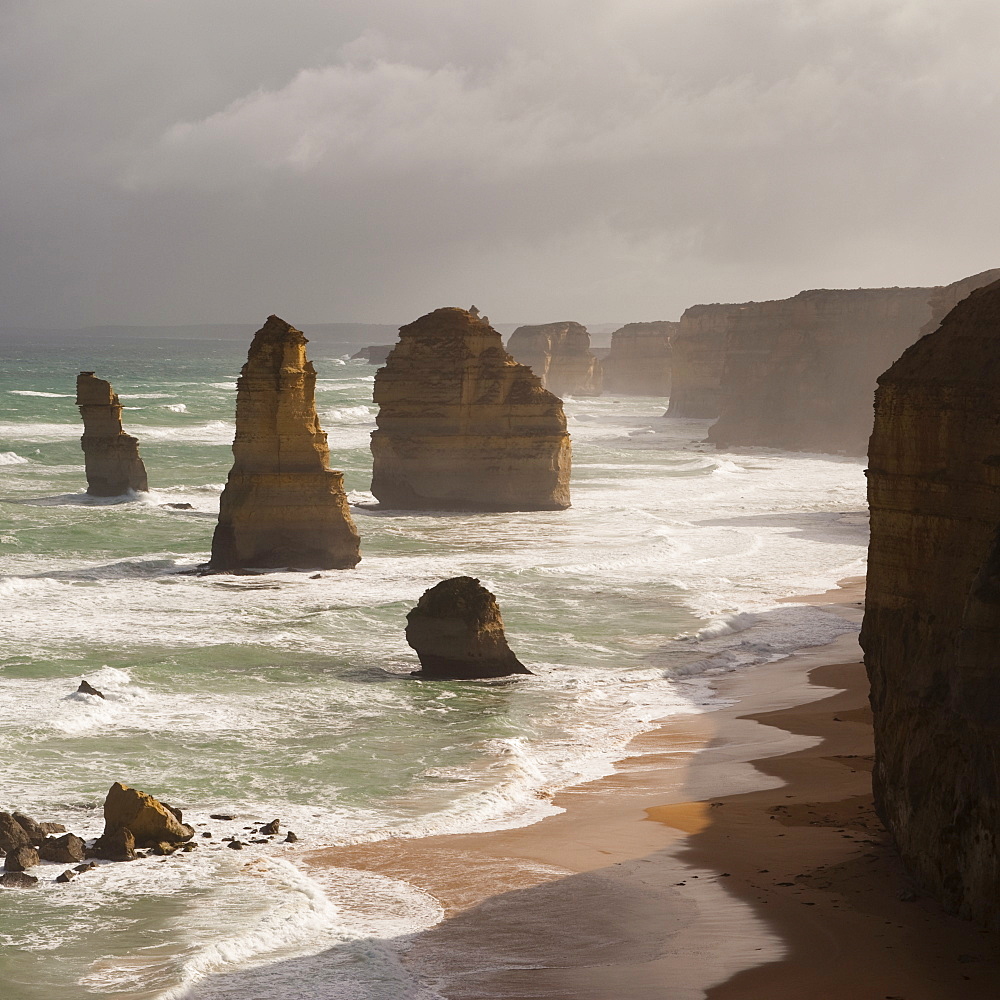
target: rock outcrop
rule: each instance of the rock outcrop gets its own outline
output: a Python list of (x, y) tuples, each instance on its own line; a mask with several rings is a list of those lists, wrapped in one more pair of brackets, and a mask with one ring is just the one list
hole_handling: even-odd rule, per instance
[(399, 342), (375, 377), (374, 400), (380, 407), (372, 437), (373, 468), (372, 491), (383, 506), (396, 509), (510, 510), (555, 510), (569, 507), (571, 447), (561, 400), (543, 388), (538, 377), (504, 351), (500, 335), (483, 318), (459, 308), (442, 308), (401, 328)]
[(115, 840), (122, 830), (127, 830), (134, 839), (134, 846), (152, 847), (161, 843), (180, 843), (190, 840), (194, 834), (193, 828), (182, 823), (174, 810), (151, 795), (117, 782), (111, 786), (104, 804), (105, 830), (93, 848), (99, 848), (100, 843)]
[(590, 349), (590, 336), (585, 326), (575, 322), (561, 322), (539, 325), (518, 327), (511, 335), (506, 348), (516, 361), (531, 368), (540, 379), (544, 388), (557, 395), (596, 396), (602, 392), (602, 366)]
[(732, 315), (742, 306), (735, 304), (713, 304), (691, 306), (682, 314), (677, 331), (671, 339), (671, 390), (667, 416), (689, 418), (717, 418), (722, 407), (722, 377), (725, 364), (726, 337)]
[(80, 409), (84, 426), (81, 444), (84, 453), (88, 495), (105, 497), (123, 495), (130, 491), (141, 492), (148, 491), (147, 473), (138, 451), (138, 440), (124, 432), (122, 424), (122, 407), (109, 382), (96, 377), (93, 372), (82, 372), (78, 375), (76, 404)]
[(255, 335), (238, 381), (233, 466), (220, 502), (219, 522), (214, 535), (209, 570), (226, 572), (250, 567), (351, 568), (360, 560), (359, 538), (349, 511), (341, 472), (329, 470), (327, 438), (319, 424), (314, 401), (316, 372), (306, 357), (304, 335), (273, 314)]
[(384, 364), (389, 353), (394, 348), (393, 344), (386, 345), (371, 345), (363, 348), (350, 357), (354, 360), (363, 360), (370, 364), (376, 365), (380, 365)]
[(671, 339), (679, 330), (680, 323), (668, 321), (656, 321), (645, 323), (630, 323), (613, 332), (610, 354), (603, 362), (605, 392), (620, 395), (670, 396), (672, 363), (671, 352)]
[(422, 669), (417, 676), (435, 679), (473, 679), (532, 673), (514, 656), (506, 641), (500, 610), (494, 595), (472, 577), (457, 577), (446, 580), (427, 590), (407, 616), (406, 637), (408, 643), (417, 653)]
[(866, 610), (861, 638), (870, 679), (876, 741), (874, 788), (878, 812), (895, 839), (905, 863), (923, 885), (953, 911), (992, 925), (1000, 924), (1000, 675), (996, 664), (1000, 640), (1000, 280), (973, 293), (949, 313), (937, 331), (915, 342), (878, 380), (868, 474), (871, 534)]

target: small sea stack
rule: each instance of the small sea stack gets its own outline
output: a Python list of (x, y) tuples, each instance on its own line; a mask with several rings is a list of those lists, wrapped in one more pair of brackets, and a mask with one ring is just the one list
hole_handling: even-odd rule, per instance
[(540, 325), (521, 326), (516, 329), (508, 340), (507, 349), (517, 362), (528, 366), (541, 380), (543, 387), (557, 395), (596, 396), (602, 392), (602, 365), (590, 350), (590, 336), (586, 327), (576, 322), (567, 321)]
[(415, 675), (430, 679), (479, 679), (531, 673), (516, 657), (507, 645), (500, 609), (494, 595), (475, 578), (464, 576), (444, 580), (425, 592), (407, 616), (406, 637), (408, 643), (417, 653), (422, 669)]
[(232, 452), (235, 460), (221, 498), (219, 521), (213, 539), (209, 571), (224, 572), (250, 568), (342, 569), (354, 567), (360, 559), (359, 537), (350, 514), (341, 472), (329, 470), (327, 438), (320, 425), (314, 403), (316, 372), (305, 351), (307, 341), (304, 334), (273, 314), (255, 335), (237, 384), (236, 431)]
[(96, 377), (94, 372), (81, 372), (77, 378), (77, 403), (85, 426), (80, 445), (84, 453), (88, 495), (103, 497), (121, 496), (131, 491), (148, 492), (147, 474), (138, 450), (138, 439), (124, 432), (122, 422), (122, 407), (109, 382)]
[(442, 307), (401, 328), (399, 341), (375, 377), (374, 401), (380, 407), (372, 437), (373, 468), (372, 491), (382, 506), (389, 508), (500, 511), (558, 510), (570, 507), (571, 446), (561, 399), (542, 387), (540, 379), (506, 352), (499, 333), (474, 311)]
[[(91, 856), (102, 857), (130, 852), (123, 842), (131, 842), (132, 847), (153, 847), (159, 844), (179, 844), (189, 841), (194, 835), (194, 829), (183, 823), (180, 812), (149, 794), (116, 781), (109, 790), (104, 805), (105, 828), (103, 834), (90, 849)], [(107, 859), (119, 860), (117, 856)]]

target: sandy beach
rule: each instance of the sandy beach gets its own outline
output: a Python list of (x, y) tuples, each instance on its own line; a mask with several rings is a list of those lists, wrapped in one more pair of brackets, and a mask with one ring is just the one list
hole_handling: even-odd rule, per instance
[[(440, 900), (446, 920), (414, 938), (403, 954), (405, 967), (450, 1000), (553, 998), (654, 1000), (775, 1000), (805, 997), (886, 1000), (984, 1000), (1000, 995), (1000, 950), (996, 936), (942, 912), (933, 901), (922, 897), (903, 872), (871, 805), (872, 734), (865, 673), (854, 633), (825, 646), (812, 648), (775, 663), (717, 679), (716, 691), (733, 704), (717, 711), (670, 720), (633, 743), (636, 754), (620, 763), (613, 775), (559, 792), (554, 801), (565, 811), (530, 827), (494, 833), (391, 841), (314, 854), (310, 863), (368, 870), (407, 880)], [(846, 581), (840, 590), (806, 600), (860, 622), (863, 581)]]

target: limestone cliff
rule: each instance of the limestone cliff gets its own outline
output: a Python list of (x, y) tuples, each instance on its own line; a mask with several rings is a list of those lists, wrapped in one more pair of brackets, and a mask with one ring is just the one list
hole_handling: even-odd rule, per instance
[(732, 303), (690, 306), (681, 317), (677, 331), (671, 339), (671, 360), (672, 382), (667, 415), (673, 417), (700, 418), (716, 418), (721, 411), (721, 383), (725, 360), (726, 337), (731, 316), (741, 307)]
[(371, 443), (374, 460), (372, 491), (383, 506), (400, 509), (547, 510), (568, 508), (571, 449), (561, 400), (543, 388), (538, 377), (504, 351), (500, 335), (483, 318), (461, 309), (443, 307), (400, 329), (399, 341), (375, 379), (374, 400), (380, 407)]
[(1000, 279), (1000, 269), (990, 269), (962, 279), (945, 286), (939, 286), (931, 291), (928, 302), (931, 313), (930, 318), (919, 333), (925, 335), (935, 332), (951, 310), (974, 291)]
[(543, 387), (557, 395), (596, 396), (602, 392), (602, 365), (590, 351), (590, 337), (587, 328), (576, 322), (562, 322), (540, 325), (518, 327), (508, 339), (507, 349), (517, 362), (527, 366), (540, 378)]
[(918, 341), (878, 380), (868, 473), (871, 537), (866, 611), (861, 639), (871, 682), (876, 741), (874, 787), (878, 811), (896, 840), (904, 860), (924, 886), (955, 912), (995, 925), (1000, 923), (1000, 678), (996, 657), (1000, 644), (1000, 281), (973, 293), (949, 313), (938, 330)]
[(238, 381), (233, 466), (221, 498), (219, 521), (213, 540), (209, 570), (226, 571), (249, 567), (351, 568), (360, 560), (359, 541), (344, 492), (342, 472), (329, 470), (327, 438), (320, 426), (314, 403), (316, 372), (305, 356), (306, 337), (273, 314), (255, 335)]
[(407, 616), (406, 638), (409, 645), (417, 652), (422, 668), (420, 676), (431, 678), (473, 679), (531, 673), (518, 660), (508, 646), (499, 607), (493, 594), (472, 577), (459, 577), (446, 580), (427, 590)]
[(669, 396), (671, 388), (671, 339), (679, 330), (679, 323), (667, 321), (627, 324), (613, 333), (610, 352), (604, 363), (604, 391), (622, 395)]
[(130, 491), (148, 491), (147, 474), (139, 454), (137, 439), (125, 433), (122, 424), (122, 407), (109, 382), (95, 377), (94, 372), (81, 372), (77, 378), (77, 404), (83, 417), (84, 431), (81, 439), (88, 485), (87, 494), (94, 496), (119, 496)]

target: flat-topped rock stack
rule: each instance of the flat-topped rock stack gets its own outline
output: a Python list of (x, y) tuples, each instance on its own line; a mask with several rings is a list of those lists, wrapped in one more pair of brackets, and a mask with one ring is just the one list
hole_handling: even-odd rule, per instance
[(229, 571), (246, 568), (352, 568), (360, 559), (359, 538), (351, 517), (343, 485), (343, 473), (329, 469), (327, 438), (320, 425), (314, 403), (316, 372), (306, 357), (304, 334), (273, 314), (255, 335), (238, 381), (233, 466), (221, 498), (219, 521), (213, 540), (209, 571)]
[(541, 380), (543, 387), (557, 395), (596, 396), (602, 392), (602, 365), (590, 350), (590, 337), (586, 327), (576, 322), (560, 322), (548, 324), (518, 327), (508, 339), (507, 349), (517, 362), (528, 366)]
[(148, 491), (147, 474), (138, 450), (138, 439), (123, 432), (122, 407), (109, 382), (96, 377), (94, 372), (81, 372), (77, 378), (77, 393), (76, 404), (80, 409), (84, 427), (81, 443), (85, 458), (88, 495), (106, 497), (123, 495), (130, 491), (141, 492)]
[(718, 418), (722, 408), (722, 378), (725, 365), (727, 335), (732, 315), (741, 307), (736, 304), (691, 305), (682, 315), (676, 332), (671, 339), (671, 388), (667, 416), (687, 418)]
[(938, 330), (917, 341), (879, 378), (868, 472), (871, 536), (865, 618), (861, 638), (869, 675), (876, 741), (874, 788), (877, 809), (918, 882), (957, 913), (1000, 926), (1000, 673), (996, 660), (1000, 642), (1000, 284), (999, 280), (971, 294), (948, 314)]
[(610, 352), (603, 362), (605, 392), (621, 395), (667, 396), (671, 393), (672, 358), (671, 339), (679, 329), (679, 323), (667, 320), (642, 323), (630, 323), (613, 332)]
[(375, 377), (374, 400), (379, 407), (376, 430), (372, 435), (373, 470), (372, 491), (383, 506), (397, 509), (510, 510), (555, 510), (569, 507), (571, 447), (561, 400), (546, 389), (528, 367), (516, 362), (504, 349), (500, 334), (476, 313), (457, 308), (441, 308), (400, 329), (399, 342)]

